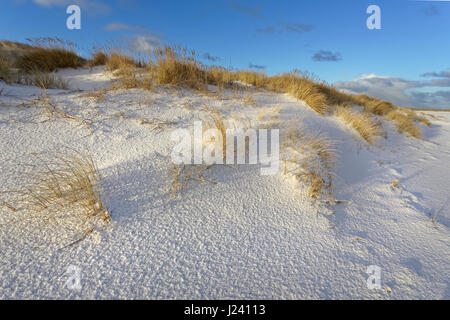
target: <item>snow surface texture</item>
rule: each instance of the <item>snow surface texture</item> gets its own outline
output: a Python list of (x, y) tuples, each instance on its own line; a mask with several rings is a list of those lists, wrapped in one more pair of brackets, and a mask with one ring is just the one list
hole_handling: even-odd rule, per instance
[[(30, 238), (35, 232), (33, 223), (24, 223), (18, 214), (0, 206), (0, 298), (5, 299), (184, 299), (450, 299), (450, 216), (449, 209), (450, 169), (450, 113), (434, 112), (433, 126), (424, 129), (425, 140), (419, 140), (399, 135), (390, 122), (382, 124), (389, 135), (375, 146), (368, 147), (351, 128), (333, 117), (320, 117), (303, 103), (287, 96), (259, 91), (253, 93), (256, 106), (246, 104), (243, 100), (223, 99), (167, 88), (149, 92), (138, 89), (108, 91), (100, 101), (80, 96), (90, 90), (107, 87), (111, 80), (101, 68), (60, 71), (62, 78), (70, 80), (71, 90), (48, 90), (51, 99), (68, 113), (96, 121), (89, 130), (75, 121), (59, 118), (48, 121), (43, 111), (36, 107), (19, 107), (21, 103), (40, 94), (41, 89), (0, 83), (0, 185), (2, 190), (13, 190), (19, 182), (16, 174), (18, 164), (29, 160), (31, 152), (51, 152), (71, 148), (89, 153), (95, 160), (103, 178), (102, 195), (114, 221), (103, 230), (97, 230), (78, 243), (64, 248), (64, 241), (51, 245), (44, 245)], [(218, 109), (227, 116), (232, 114), (246, 118), (255, 118), (260, 108), (280, 107), (281, 129), (287, 121), (300, 117), (304, 126), (312, 132), (321, 132), (335, 141), (339, 156), (334, 193), (337, 199), (349, 201), (330, 207), (310, 200), (301, 186), (294, 187), (283, 175), (261, 176), (258, 165), (214, 166), (209, 173), (218, 184), (193, 182), (173, 200), (169, 193), (172, 143), (169, 136), (174, 128), (190, 127), (195, 119), (201, 119), (203, 105)], [(381, 289), (368, 290), (366, 270), (371, 264), (381, 267)], [(81, 290), (75, 290), (67, 285), (67, 270), (71, 265), (81, 269)], [(168, 120), (173, 125), (158, 131), (141, 123), (142, 118)], [(55, 234), (44, 233), (39, 241), (51, 244)], [(397, 187), (391, 187), (394, 180), (400, 181)]]

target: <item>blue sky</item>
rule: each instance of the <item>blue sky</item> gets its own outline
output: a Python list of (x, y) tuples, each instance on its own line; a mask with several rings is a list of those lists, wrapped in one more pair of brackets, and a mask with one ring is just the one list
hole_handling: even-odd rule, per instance
[[(370, 0), (317, 0), (313, 1), (237, 0), (167, 0), (163, 1), (125, 0), (78, 0), (3, 0), (0, 16), (0, 39), (22, 41), (30, 37), (55, 36), (76, 42), (84, 55), (88, 55), (93, 45), (102, 45), (109, 41), (128, 43), (136, 48), (146, 48), (161, 44), (176, 44), (195, 49), (201, 57), (207, 55), (218, 58), (214, 63), (239, 68), (252, 68), (272, 74), (297, 69), (311, 71), (320, 78), (342, 89), (357, 93), (363, 92), (391, 100), (405, 106), (450, 108), (450, 1)], [(66, 25), (66, 7), (71, 4), (79, 4), (81, 8), (81, 30), (67, 30)], [(381, 10), (381, 30), (369, 30), (366, 26), (367, 15), (366, 10), (369, 5), (378, 5)]]

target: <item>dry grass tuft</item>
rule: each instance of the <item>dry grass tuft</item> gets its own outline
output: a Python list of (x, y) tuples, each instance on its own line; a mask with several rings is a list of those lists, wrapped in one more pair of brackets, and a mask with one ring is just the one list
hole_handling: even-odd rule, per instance
[(98, 102), (102, 101), (105, 97), (104, 96), (107, 91), (106, 89), (98, 89), (100, 90), (93, 91), (80, 95), (79, 97), (85, 98), (89, 98), (93, 99), (97, 102)]
[(397, 108), (393, 104), (387, 101), (378, 100), (373, 98), (363, 104), (363, 106), (366, 111), (376, 115), (386, 115), (390, 112), (394, 111)]
[(112, 72), (118, 70), (123, 69), (127, 69), (130, 67), (135, 67), (136, 63), (133, 58), (130, 57), (124, 54), (119, 53), (117, 52), (113, 52), (107, 57), (106, 66), (108, 70)]
[(211, 129), (217, 129), (221, 135), (221, 139), (218, 141), (203, 141), (203, 143), (207, 145), (212, 143), (217, 144), (221, 144), (223, 155), (223, 163), (226, 163), (226, 138), (227, 122), (221, 113), (216, 109), (204, 107), (203, 109), (208, 113), (208, 117), (203, 128), (204, 131)]
[(64, 41), (58, 38), (38, 38), (29, 40), (33, 47), (30, 51), (19, 57), (16, 63), (18, 68), (25, 72), (34, 72), (38, 71), (45, 72), (51, 72), (59, 68), (76, 68), (80, 67), (85, 63), (85, 59), (81, 58), (75, 51), (75, 45), (68, 41)]
[(87, 61), (86, 66), (91, 67), (105, 65), (108, 61), (108, 56), (102, 51), (98, 50), (93, 54), (93, 58), (91, 60)]
[(63, 109), (57, 106), (52, 100), (44, 89), (43, 92), (37, 97), (33, 99), (25, 101), (21, 105), (25, 107), (35, 107), (43, 109), (48, 118), (46, 121), (49, 121), (53, 119), (60, 118), (78, 122), (84, 126), (89, 130), (91, 130), (91, 126), (94, 122), (93, 120), (87, 119), (82, 118), (74, 115), (71, 115), (63, 110)]
[(149, 69), (156, 84), (167, 84), (201, 90), (207, 90), (207, 74), (203, 65), (197, 59), (195, 51), (190, 51), (177, 47), (167, 47), (160, 49), (155, 52), (152, 60), (149, 65)]
[(285, 93), (289, 94), (297, 99), (305, 101), (308, 105), (308, 106), (321, 115), (325, 115), (331, 110), (327, 102), (327, 98), (315, 85), (313, 81), (302, 76), (294, 72), (286, 74), (271, 77), (267, 80), (267, 84), (266, 88), (272, 91)]
[(393, 189), (400, 188), (400, 181), (396, 179), (392, 180), (391, 184), (391, 188)]
[(217, 181), (205, 177), (205, 175), (214, 165), (184, 165), (186, 164), (176, 165), (175, 164), (171, 167), (169, 175), (172, 176), (172, 181), (170, 185), (170, 189), (171, 199), (176, 198), (191, 182), (195, 181), (203, 183), (208, 182), (215, 184), (217, 184)]
[(245, 90), (243, 95), (242, 98), (242, 102), (243, 100), (244, 104), (249, 105), (254, 107), (258, 106), (257, 105), (256, 101), (255, 101), (253, 96), (249, 90)]
[[(56, 233), (65, 230), (75, 234), (80, 234), (83, 238), (89, 233), (93, 231), (93, 226), (99, 223), (108, 223), (111, 219), (110, 215), (103, 203), (99, 192), (100, 176), (92, 158), (78, 152), (64, 154), (60, 153), (44, 155), (33, 154), (31, 163), (23, 166), (23, 177), (19, 177), (24, 185), (17, 190), (3, 192), (15, 197), (14, 202), (18, 204), (10, 207), (20, 211), (25, 210), (25, 218), (38, 219), (35, 226), (41, 228), (48, 228)], [(82, 239), (77, 237), (76, 242)]]
[(136, 71), (134, 66), (126, 64), (123, 64), (114, 74), (118, 77), (115, 83), (115, 87), (117, 88), (126, 89), (138, 88), (140, 83), (139, 82), (138, 78), (136, 75)]
[(311, 85), (306, 82), (300, 82), (293, 86), (288, 93), (289, 93), (297, 99), (305, 101), (308, 105), (311, 108), (319, 114), (324, 115), (328, 113), (330, 109), (326, 102), (326, 97)]
[(296, 180), (305, 184), (308, 188), (308, 195), (313, 198), (318, 198), (331, 195), (333, 183), (333, 171), (337, 157), (335, 152), (334, 145), (330, 140), (323, 136), (307, 134), (299, 129), (291, 129), (284, 137), (283, 148), (284, 174), (295, 176)]
[(113, 86), (113, 89), (124, 89), (141, 88), (147, 90), (151, 90), (152, 86), (152, 81), (148, 72), (145, 72), (133, 58), (129, 56), (116, 52), (112, 52), (107, 58), (106, 65), (107, 69), (114, 74), (117, 78)]
[(8, 59), (4, 57), (0, 56), (0, 80), (2, 80), (6, 82), (7, 83), (13, 82), (13, 76), (11, 72), (12, 64), (9, 59)]
[(1, 199), (0, 198), (0, 203), (3, 207), (4, 206), (13, 212), (17, 212), (18, 210), (18, 209), (9, 203)]
[(34, 85), (42, 89), (63, 89), (65, 90), (69, 89), (69, 82), (64, 80), (59, 76), (48, 73), (35, 70), (29, 75), (24, 76), (23, 80), (22, 80), (25, 84), (30, 85)]
[(382, 135), (382, 131), (379, 124), (373, 121), (371, 116), (367, 113), (361, 113), (342, 106), (338, 106), (335, 110), (334, 115), (345, 122), (357, 131), (364, 140), (371, 144)]
[(252, 88), (244, 86), (238, 83), (234, 83), (229, 86), (233, 91), (233, 95), (232, 99), (237, 101), (241, 101), (243, 104), (255, 107), (258, 105), (254, 98), (254, 94), (253, 96), (254, 91)]
[(281, 110), (281, 106), (274, 106), (276, 107), (268, 108), (262, 108), (257, 114), (256, 118), (260, 124), (259, 127), (263, 129), (268, 129), (273, 127), (277, 124), (279, 123), (278, 118)]
[(430, 121), (424, 117), (418, 116), (413, 110), (399, 107), (394, 105), (390, 102), (381, 100), (364, 95), (349, 96), (353, 104), (357, 104), (364, 107), (365, 111), (373, 114), (383, 116), (390, 120), (394, 121), (400, 133), (407, 133), (412, 137), (421, 139), (423, 136), (421, 131), (417, 124), (420, 123), (427, 126), (431, 125)]
[(152, 131), (159, 132), (160, 132), (164, 129), (177, 123), (173, 121), (162, 120), (157, 118), (149, 119), (145, 118), (141, 118), (140, 120), (140, 124), (142, 125), (146, 125), (150, 127)]
[(387, 114), (387, 118), (394, 121), (400, 134), (401, 133), (407, 132), (411, 137), (422, 139), (423, 137), (421, 130), (416, 126), (414, 119), (410, 117), (406, 114), (403, 112), (399, 110), (393, 110)]
[[(78, 55), (75, 51), (75, 46), (73, 43), (56, 38), (38, 38), (33, 40), (28, 39), (32, 45), (27, 47), (27, 49), (15, 59), (14, 63), (5, 59), (0, 57), (0, 78), (7, 82), (11, 82), (28, 85), (35, 85), (41, 88), (46, 89), (54, 88), (61, 89), (69, 89), (68, 82), (57, 76), (49, 73), (60, 68), (77, 68), (83, 65), (85, 60)], [(12, 72), (12, 67), (16, 67), (18, 71)]]
[(246, 70), (241, 70), (243, 71), (238, 71), (234, 73), (233, 78), (233, 80), (242, 82), (258, 88), (265, 88), (267, 84), (269, 78), (268, 77), (265, 73), (261, 72), (252, 71)]
[(208, 83), (214, 85), (215, 85), (221, 90), (227, 87), (233, 86), (233, 82), (235, 78), (234, 74), (229, 70), (223, 67), (219, 66), (210, 66), (207, 70)]
[(402, 108), (401, 110), (411, 119), (422, 124), (423, 125), (427, 126), (431, 126), (432, 124), (430, 120), (423, 116), (419, 116), (416, 112), (410, 109), (408, 109)]
[(11, 69), (6, 69), (2, 71), (1, 60), (0, 58), (0, 80), (3, 80), (7, 83), (14, 83), (31, 86), (32, 85), (36, 86), (42, 89), (62, 89), (66, 90), (69, 89), (69, 82), (56, 75), (47, 72), (43, 72), (38, 70), (34, 70), (29, 73), (25, 73), (18, 71), (11, 71)]

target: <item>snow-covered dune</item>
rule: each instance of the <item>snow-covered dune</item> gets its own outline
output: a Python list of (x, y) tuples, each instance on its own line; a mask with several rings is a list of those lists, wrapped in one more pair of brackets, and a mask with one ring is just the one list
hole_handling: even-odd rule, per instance
[[(99, 99), (84, 95), (89, 91), (109, 87), (111, 77), (100, 67), (92, 69), (64, 70), (57, 73), (70, 81), (71, 90), (47, 90), (50, 99), (66, 113), (80, 118), (93, 120), (88, 125), (62, 117), (49, 117), (42, 108), (28, 101), (42, 94), (39, 88), (0, 83), (0, 190), (14, 190), (21, 182), (18, 173), (33, 153), (60, 151), (70, 149), (86, 152), (93, 157), (102, 176), (102, 195), (113, 221), (103, 229), (95, 230), (80, 242), (67, 246), (73, 240), (64, 229), (41, 233), (42, 223), (25, 213), (12, 211), (0, 205), (0, 297), (4, 299), (35, 298), (72, 298), (229, 299), (450, 299), (450, 112), (433, 112), (432, 126), (423, 128), (424, 140), (416, 139), (399, 134), (392, 123), (382, 122), (388, 137), (369, 147), (355, 131), (333, 116), (320, 116), (303, 103), (288, 96), (251, 89), (254, 103), (244, 99), (234, 99), (232, 91), (224, 91), (222, 97), (160, 87), (149, 92), (139, 89), (106, 91)], [(300, 123), (308, 132), (321, 134), (333, 140), (338, 157), (335, 170), (334, 194), (339, 203), (331, 204), (309, 198), (305, 189), (281, 173), (271, 176), (262, 176), (258, 165), (213, 166), (207, 173), (207, 178), (218, 183), (192, 181), (174, 198), (169, 191), (173, 182), (171, 153), (174, 145), (170, 134), (177, 128), (187, 128), (205, 115), (205, 107), (220, 110), (225, 118), (256, 120), (261, 109), (281, 108), (275, 127), (281, 130)], [(71, 290), (67, 285), (67, 270), (71, 265), (80, 268), (81, 290)], [(368, 266), (380, 267), (381, 289), (368, 289)], [(164, 127), (157, 128), (149, 124), (153, 118), (164, 122)], [(8, 201), (8, 194), (2, 195), (1, 201)]]

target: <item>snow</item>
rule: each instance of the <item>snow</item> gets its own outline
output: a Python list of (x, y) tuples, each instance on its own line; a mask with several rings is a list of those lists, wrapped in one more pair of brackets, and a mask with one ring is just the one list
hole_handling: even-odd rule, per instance
[(94, 90), (103, 89), (109, 86), (111, 81), (113, 77), (110, 72), (105, 72), (104, 67), (100, 66), (89, 68), (67, 69), (61, 69), (55, 72), (55, 75), (60, 77), (69, 82), (71, 89), (78, 90), (87, 90), (89, 91)]
[[(163, 87), (152, 92), (137, 89), (108, 91), (100, 101), (82, 96), (85, 92), (107, 87), (112, 77), (99, 66), (93, 69), (62, 70), (57, 73), (70, 81), (71, 90), (48, 90), (51, 99), (67, 113), (95, 121), (90, 130), (75, 121), (59, 118), (48, 121), (42, 109), (20, 104), (42, 93), (38, 88), (0, 83), (0, 191), (17, 188), (19, 164), (30, 160), (30, 153), (58, 151), (68, 148), (88, 152), (95, 160), (103, 177), (102, 194), (114, 222), (104, 228), (96, 231), (77, 244), (65, 247), (64, 229), (38, 234), (38, 223), (27, 221), (21, 214), (0, 206), (0, 298), (5, 299), (364, 299), (450, 299), (450, 218), (449, 207), (450, 169), (450, 113), (434, 112), (433, 126), (424, 129), (425, 140), (419, 140), (400, 135), (389, 121), (382, 124), (389, 135), (374, 146), (367, 146), (354, 131), (334, 117), (320, 117), (303, 103), (288, 96), (254, 90), (255, 107), (231, 98), (234, 92), (225, 92), (226, 99)], [(261, 176), (258, 165), (214, 166), (207, 175), (218, 184), (193, 182), (174, 199), (169, 193), (172, 143), (170, 137), (172, 130), (191, 126), (193, 121), (204, 117), (203, 106), (219, 109), (224, 115), (254, 119), (261, 108), (281, 107), (281, 130), (299, 119), (309, 132), (319, 132), (335, 140), (339, 158), (336, 170), (335, 197), (346, 202), (331, 206), (309, 199), (303, 186), (293, 186), (283, 175)], [(366, 286), (367, 269), (371, 264), (381, 267), (381, 288), (371, 290)], [(66, 284), (69, 266), (78, 266), (81, 271), (81, 290), (71, 290)], [(141, 118), (167, 120), (175, 123), (159, 132), (139, 122)], [(399, 180), (398, 188), (392, 187), (392, 180)]]

